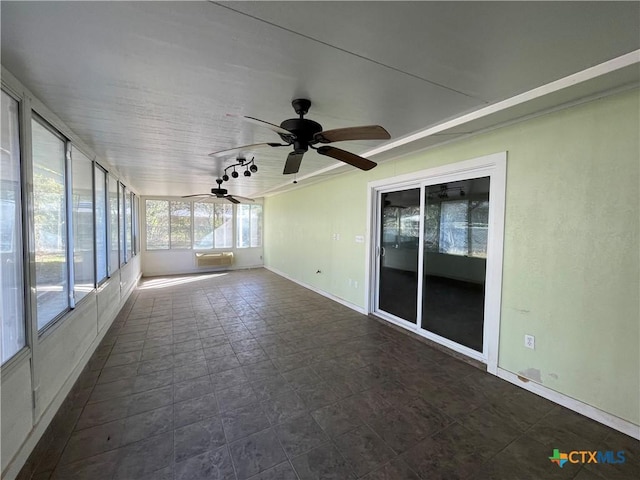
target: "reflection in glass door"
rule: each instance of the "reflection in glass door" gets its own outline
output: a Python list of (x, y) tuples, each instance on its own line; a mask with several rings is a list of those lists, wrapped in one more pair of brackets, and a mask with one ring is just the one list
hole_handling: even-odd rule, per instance
[(425, 188), (423, 273), (422, 290), (422, 328), (437, 335), (479, 352), (483, 351), (485, 288), (489, 206), (489, 177), (431, 185)]
[(415, 324), (417, 320), (418, 288), (418, 258), (420, 231), (420, 188), (414, 188), (405, 190), (381, 193), (379, 198), (380, 204), (380, 224), (378, 279), (378, 309), (391, 314), (401, 319)]

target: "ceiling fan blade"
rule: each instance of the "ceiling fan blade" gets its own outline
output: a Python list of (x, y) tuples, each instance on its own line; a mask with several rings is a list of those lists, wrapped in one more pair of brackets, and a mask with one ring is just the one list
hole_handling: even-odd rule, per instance
[(319, 154), (328, 156), (336, 159), (351, 165), (362, 170), (369, 170), (375, 167), (377, 164), (372, 161), (347, 151), (329, 146), (323, 146), (316, 149)]
[(360, 126), (345, 128), (324, 131), (314, 134), (314, 141), (317, 143), (329, 143), (341, 141), (356, 140), (385, 140), (391, 138), (389, 133), (382, 127), (378, 125), (369, 125), (367, 126)]
[(239, 115), (231, 114), (227, 114), (227, 116), (239, 118), (246, 122), (255, 124), (269, 129), (277, 133), (290, 137), (295, 138), (295, 135), (291, 132), (277, 125), (259, 119), (254, 117)]
[(237, 204), (238, 204), (242, 203), (231, 195), (226, 195), (222, 197), (219, 197), (227, 200), (232, 203)]
[(255, 202), (255, 200), (250, 198), (237, 195), (227, 195), (226, 199), (227, 198), (232, 197), (237, 200), (238, 199), (242, 201), (251, 202)]
[(265, 143), (260, 143), (245, 145), (241, 146), (214, 152), (210, 153), (209, 156), (216, 156), (225, 155), (234, 152), (242, 150), (249, 150), (255, 148), (260, 148), (269, 146), (270, 147), (274, 147), (289, 146), (289, 144), (283, 144), (271, 142)]
[(215, 195), (208, 193), (204, 193), (206, 194), (202, 194), (186, 195), (181, 197), (181, 198), (185, 198), (202, 197), (206, 198), (211, 197), (215, 197)]
[(304, 154), (304, 152), (298, 153), (294, 151), (288, 155), (284, 168), (283, 174), (287, 175), (288, 174), (294, 174), (298, 172), (300, 167), (301, 162)]

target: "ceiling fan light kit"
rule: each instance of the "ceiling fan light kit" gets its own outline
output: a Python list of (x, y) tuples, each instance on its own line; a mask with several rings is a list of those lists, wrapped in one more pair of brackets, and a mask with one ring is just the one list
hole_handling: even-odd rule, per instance
[(268, 128), (278, 134), (284, 143), (261, 143), (242, 146), (211, 153), (211, 157), (226, 154), (233, 151), (264, 147), (294, 147), (288, 155), (284, 166), (283, 175), (298, 173), (304, 154), (311, 148), (319, 154), (333, 158), (363, 170), (369, 170), (375, 167), (376, 163), (363, 157), (338, 148), (324, 145), (319, 147), (314, 146), (319, 143), (326, 144), (340, 141), (359, 140), (386, 140), (391, 138), (389, 134), (382, 126), (372, 125), (353, 127), (323, 131), (323, 126), (312, 120), (303, 117), (308, 113), (312, 101), (306, 99), (294, 99), (292, 103), (293, 109), (300, 117), (284, 120), (279, 126), (253, 117), (241, 116), (242, 120)]

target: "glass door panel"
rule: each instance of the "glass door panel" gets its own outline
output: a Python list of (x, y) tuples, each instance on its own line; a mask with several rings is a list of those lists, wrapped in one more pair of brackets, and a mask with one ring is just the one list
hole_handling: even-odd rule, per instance
[(417, 316), (418, 282), (418, 259), (420, 228), (420, 188), (380, 193), (380, 236), (378, 300), (378, 309), (391, 314), (409, 322), (416, 323)]
[(423, 277), (422, 288), (422, 328), (454, 342), (480, 352), (483, 350), (484, 307), (489, 201), (489, 177), (472, 179), (425, 186)]

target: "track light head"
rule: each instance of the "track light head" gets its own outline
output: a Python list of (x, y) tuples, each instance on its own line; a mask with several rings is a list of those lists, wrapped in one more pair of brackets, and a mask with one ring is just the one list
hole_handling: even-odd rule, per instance
[(253, 164), (252, 164), (249, 168), (252, 173), (256, 173), (258, 170), (258, 169), (257, 165)]
[(231, 174), (232, 178), (238, 178), (239, 176), (238, 172), (234, 169), (234, 170)]
[(227, 181), (229, 181), (229, 177), (226, 173), (222, 176), (222, 180), (226, 182)]
[(246, 177), (250, 177), (251, 176), (251, 172), (249, 170), (245, 170), (244, 172), (244, 176)]

